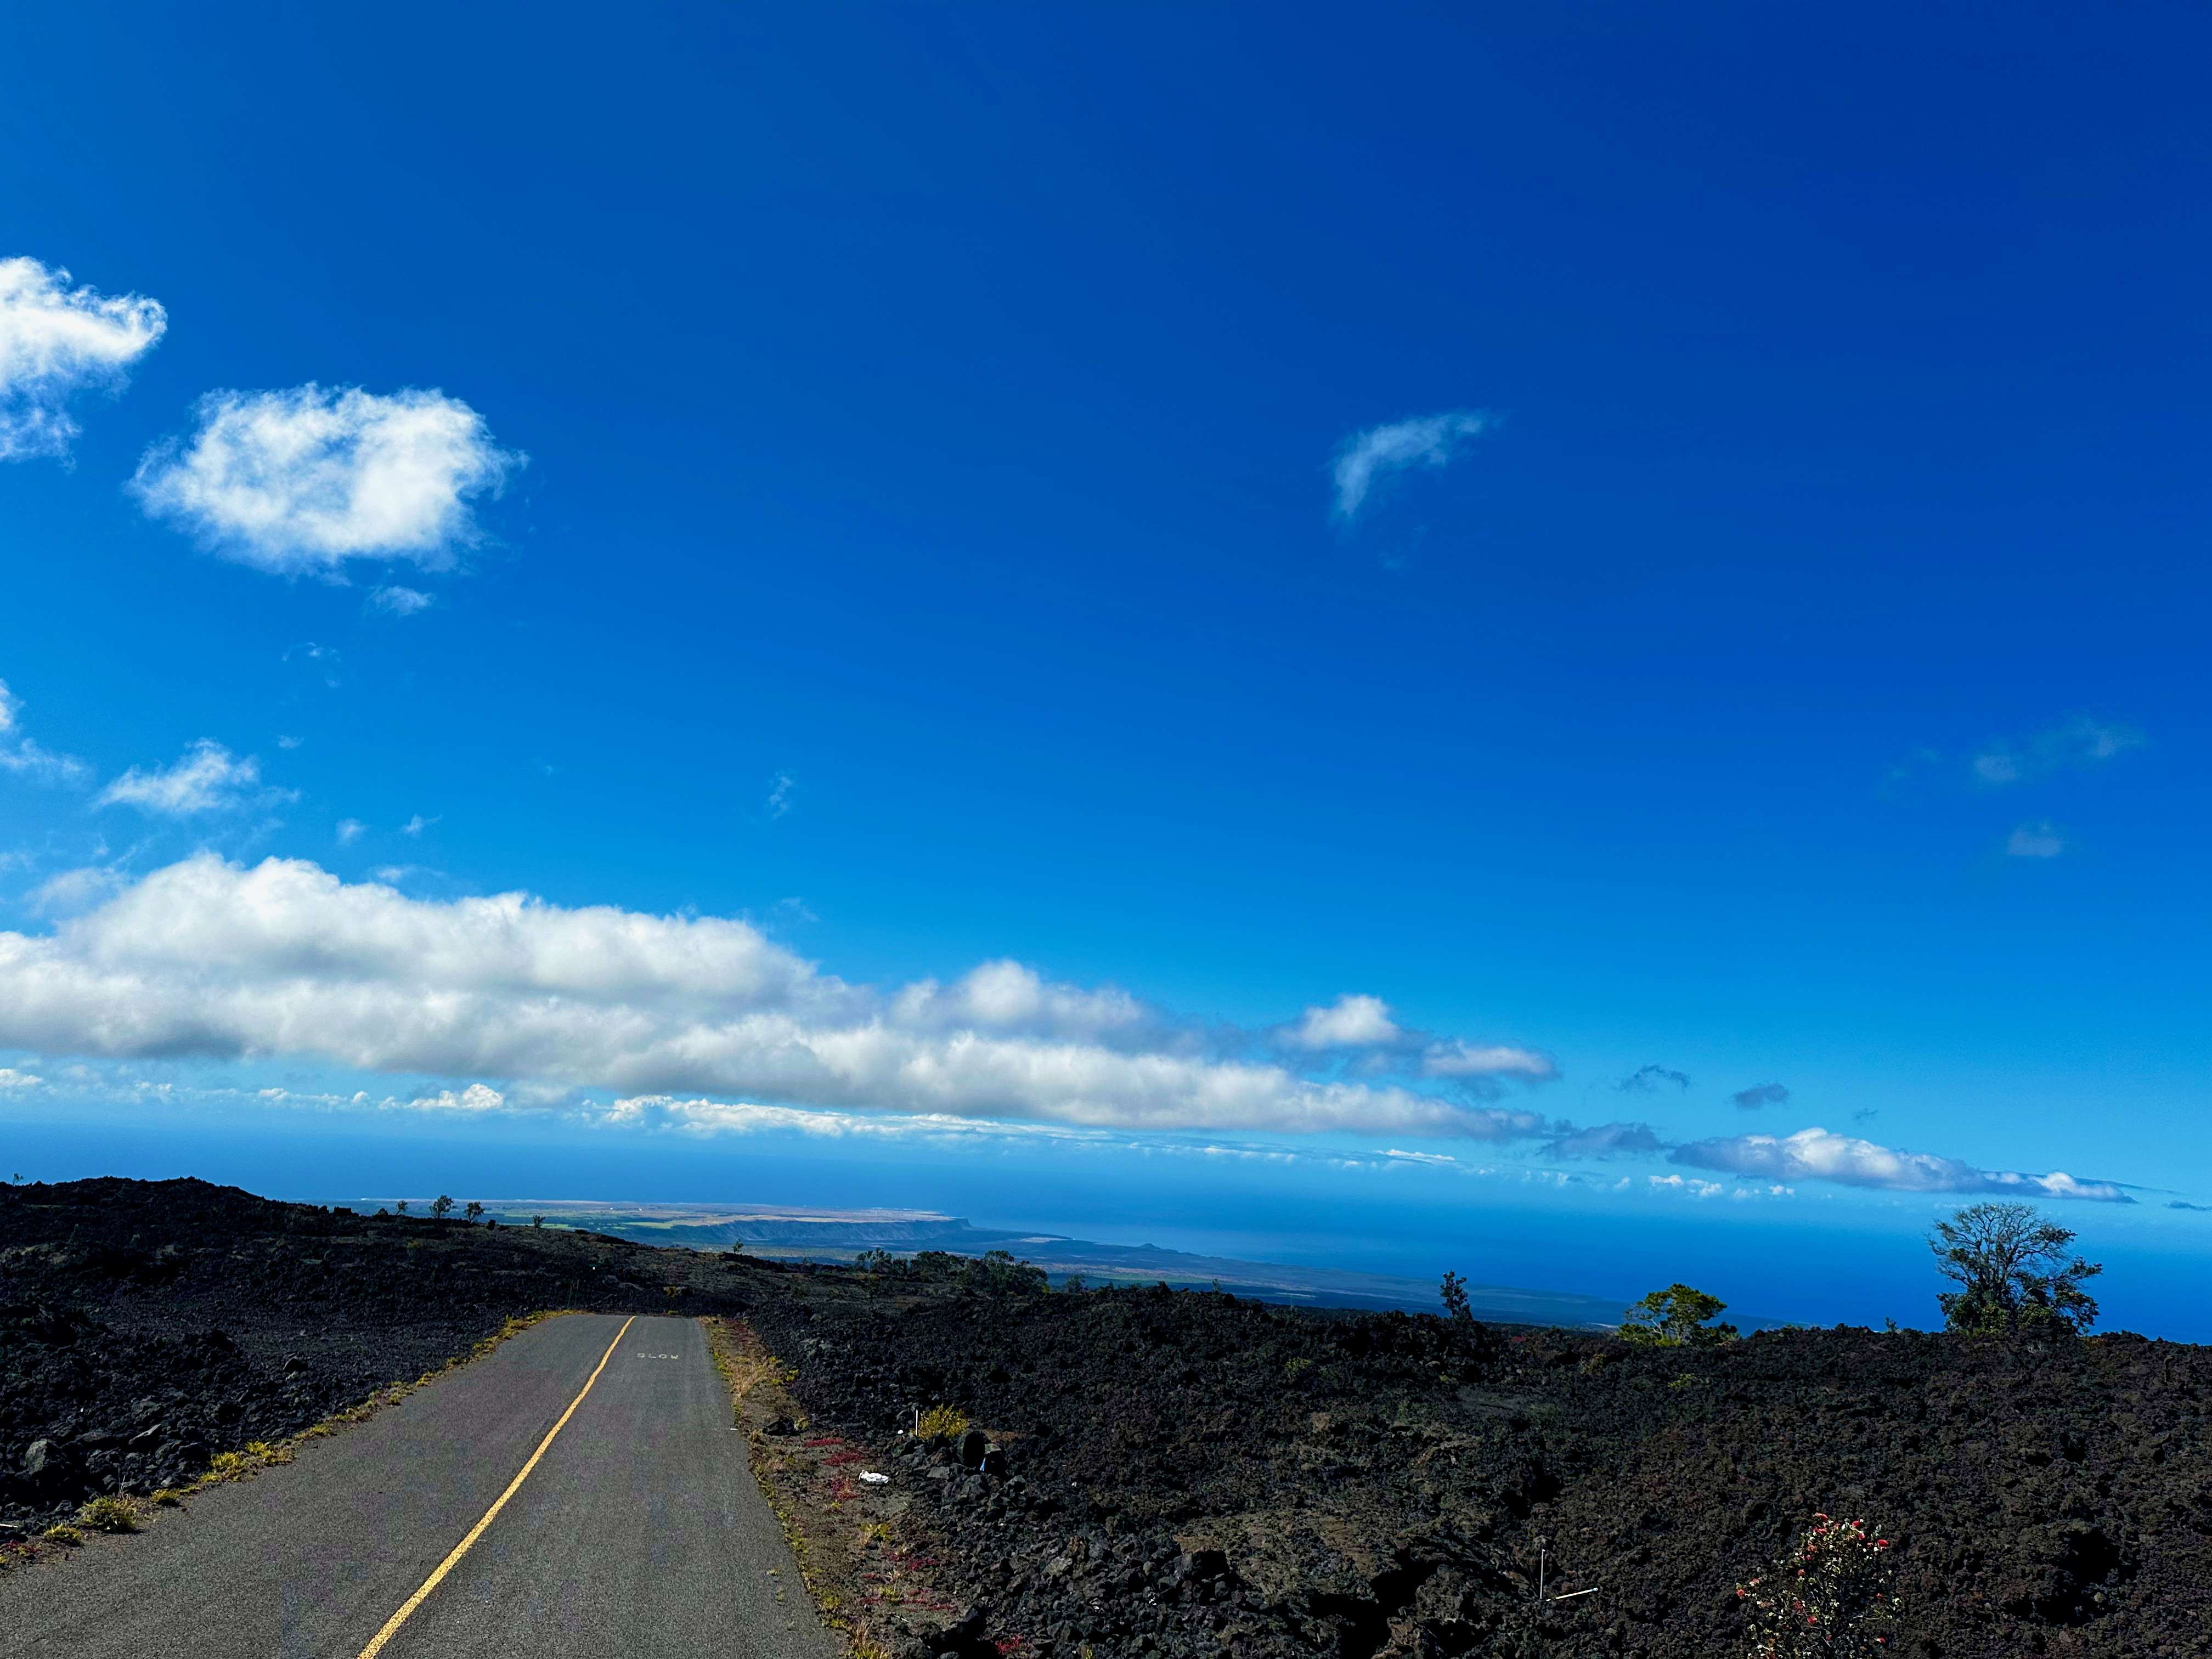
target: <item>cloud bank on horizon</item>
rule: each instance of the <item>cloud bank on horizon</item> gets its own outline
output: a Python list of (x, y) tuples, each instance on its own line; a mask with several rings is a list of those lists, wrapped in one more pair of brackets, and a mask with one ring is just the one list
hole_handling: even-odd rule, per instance
[[(623, 1096), (608, 1121), (729, 1129), (786, 1123), (789, 1111), (927, 1115), (1121, 1130), (1415, 1135), (1541, 1147), (1553, 1158), (1609, 1159), (1668, 1150), (1648, 1124), (1577, 1125), (1498, 1101), (1504, 1085), (1549, 1081), (1557, 1068), (1534, 1049), (1438, 1036), (1405, 1027), (1378, 998), (1347, 995), (1267, 1031), (1224, 1033), (1178, 1020), (1122, 990), (1053, 982), (1017, 961), (993, 961), (949, 983), (925, 979), (888, 991), (843, 981), (737, 918), (651, 915), (607, 906), (562, 908), (521, 894), (427, 901), (378, 883), (348, 883), (310, 861), (271, 858), (247, 867), (203, 852), (138, 878), (43, 936), (0, 932), (0, 1048), (53, 1056), (317, 1060), (349, 1068), (452, 1079), (417, 1104), (480, 1113), (513, 1109), (508, 1090), (550, 1102), (590, 1089)], [(1810, 1129), (1789, 1137), (1745, 1135), (1674, 1147), (1672, 1162), (1764, 1180), (1807, 1179), (1911, 1192), (2033, 1192), (2049, 1197), (2130, 1202), (2114, 1183), (1991, 1170)], [(685, 1094), (750, 1098), (667, 1105)]]
[(836, 979), (738, 919), (653, 916), (604, 907), (563, 908), (516, 894), (438, 902), (408, 897), (387, 884), (345, 883), (309, 861), (271, 858), (249, 869), (204, 853), (153, 872), (44, 938), (0, 933), (0, 1048), (92, 1055), (312, 1056), (362, 1070), (527, 1081), (542, 1088), (749, 1094), (785, 1103), (963, 1113), (1116, 1127), (1214, 1127), (1302, 1133), (1355, 1130), (1506, 1141), (1558, 1133), (1540, 1112), (1485, 1103), (1504, 1079), (1541, 1080), (1553, 1068), (1529, 1051), (1433, 1041), (1449, 1093), (1290, 1066), (1257, 1043), (1241, 1054), (1119, 991), (1054, 984), (1017, 962), (990, 963), (949, 985), (925, 980), (887, 994)]

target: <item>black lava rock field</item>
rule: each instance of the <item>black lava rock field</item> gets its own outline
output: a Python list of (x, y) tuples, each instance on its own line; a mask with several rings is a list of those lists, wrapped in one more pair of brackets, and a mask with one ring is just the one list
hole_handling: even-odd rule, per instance
[[(0, 1521), (31, 1523), (99, 1491), (165, 1485), (208, 1449), (278, 1437), (466, 1349), (509, 1316), (552, 1306), (738, 1315), (788, 1366), (810, 1434), (841, 1435), (893, 1479), (962, 1617), (922, 1647), (1057, 1659), (1133, 1656), (1552, 1656), (1716, 1659), (1745, 1651), (1735, 1584), (1774, 1560), (1816, 1511), (1865, 1519), (1893, 1540), (1903, 1610), (1887, 1650), (1931, 1659), (2012, 1659), (2032, 1654), (2196, 1659), (2212, 1653), (2212, 1350), (2113, 1335), (2039, 1349), (1926, 1334), (1846, 1329), (1765, 1333), (1716, 1350), (1637, 1349), (1612, 1339), (1389, 1315), (1329, 1316), (1166, 1289), (1042, 1292), (1014, 1276), (942, 1265), (934, 1273), (791, 1270), (583, 1235), (335, 1214), (187, 1182), (0, 1188)], [(977, 1433), (921, 1440), (901, 1432), (931, 1407), (951, 1407)]]
[(213, 1454), (283, 1438), (466, 1353), (512, 1316), (563, 1307), (629, 1312), (727, 1312), (741, 1307), (714, 1259), (592, 1235), (338, 1212), (270, 1201), (196, 1181), (94, 1180), (55, 1185), (0, 1186), (0, 1540), (65, 1517), (92, 1496), (178, 1486), (206, 1469)]

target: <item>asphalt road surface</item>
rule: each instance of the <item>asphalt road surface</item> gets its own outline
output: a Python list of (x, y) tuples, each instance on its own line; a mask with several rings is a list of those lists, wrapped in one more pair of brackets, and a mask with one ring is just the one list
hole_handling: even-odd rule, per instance
[(206, 1492), (138, 1536), (94, 1540), (67, 1558), (0, 1577), (0, 1655), (58, 1659), (362, 1659), (513, 1654), (539, 1659), (831, 1659), (841, 1650), (819, 1624), (775, 1519), (758, 1491), (702, 1328), (690, 1320), (570, 1316), (547, 1321), (361, 1425), (306, 1446), (295, 1462)]

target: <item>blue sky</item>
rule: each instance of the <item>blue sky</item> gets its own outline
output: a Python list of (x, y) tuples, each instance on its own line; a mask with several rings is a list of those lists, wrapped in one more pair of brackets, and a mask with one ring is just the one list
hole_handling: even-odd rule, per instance
[(375, 15), (21, 6), (0, 18), (0, 1122), (34, 1174), (202, 1172), (308, 1195), (380, 1182), (617, 1195), (937, 1204), (989, 1218), (1310, 1249), (1402, 1270), (1632, 1292), (1696, 1268), (1739, 1304), (1779, 1316), (1926, 1318), (1928, 1217), (1986, 1191), (2045, 1200), (2115, 1263), (2107, 1304), (2141, 1328), (2206, 1335), (2175, 1304), (2212, 1246), (2204, 1112), (2207, 520), (2202, 18), (2178, 7), (2090, 19), (2056, 10), (1516, 14), (1013, 7), (383, 9)]

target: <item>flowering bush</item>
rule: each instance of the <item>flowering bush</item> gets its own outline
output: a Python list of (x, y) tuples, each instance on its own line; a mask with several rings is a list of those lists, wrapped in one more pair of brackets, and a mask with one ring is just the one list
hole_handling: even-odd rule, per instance
[(1837, 1521), (1816, 1513), (1814, 1524), (1777, 1566), (1740, 1584), (1735, 1592), (1744, 1607), (1748, 1659), (1859, 1659), (1884, 1652), (1900, 1601), (1890, 1590), (1889, 1540), (1869, 1537), (1863, 1521)]

